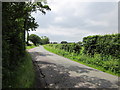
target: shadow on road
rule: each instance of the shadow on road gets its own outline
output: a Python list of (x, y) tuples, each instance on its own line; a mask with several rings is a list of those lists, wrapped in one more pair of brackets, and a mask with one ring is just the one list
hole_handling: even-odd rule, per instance
[[(95, 69), (86, 68), (82, 67), (74, 66), (69, 66), (68, 68), (63, 66), (63, 65), (52, 63), (45, 61), (35, 61), (39, 66), (42, 72), (45, 75), (45, 79), (47, 83), (49, 88), (112, 88), (117, 87), (113, 85), (110, 81), (103, 79), (101, 79), (97, 77), (90, 77), (89, 75), (82, 75), (82, 73), (86, 73), (89, 74), (90, 71), (95, 71)], [(38, 52), (30, 52), (33, 56), (34, 54), (34, 61), (36, 57), (40, 55), (41, 56), (45, 57), (49, 55), (50, 56), (52, 56), (52, 54), (45, 54)], [(117, 88), (115, 89), (117, 90)]]
[(50, 86), (48, 87), (54, 87), (52, 88), (57, 87), (55, 88), (60, 87), (64, 87), (62, 88), (67, 87), (72, 88), (76, 87), (87, 88), (89, 87), (94, 88), (98, 87), (96, 88), (108, 88), (112, 87), (112, 83), (111, 82), (104, 79), (102, 79), (95, 77), (90, 77), (86, 75), (83, 75), (74, 77), (74, 75), (72, 76), (71, 77), (69, 72), (71, 71), (75, 71), (77, 74), (80, 69), (80, 72), (78, 73), (89, 73), (90, 69), (91, 70), (93, 69), (83, 68), (82, 68), (74, 66), (75, 67), (71, 66), (68, 68), (64, 68), (64, 66), (56, 65), (54, 63), (50, 63), (41, 61), (37, 61), (38, 65), (39, 64), (42, 71), (45, 75), (46, 81)]
[(39, 52), (30, 52), (31, 55), (34, 55), (34, 57), (39, 56), (54, 56), (51, 54)]

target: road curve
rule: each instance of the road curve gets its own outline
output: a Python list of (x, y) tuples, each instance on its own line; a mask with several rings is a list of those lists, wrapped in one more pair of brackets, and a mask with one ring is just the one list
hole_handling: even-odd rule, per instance
[(36, 65), (40, 67), (38, 67), (41, 73), (41, 78), (44, 78), (44, 82), (46, 83), (44, 87), (51, 88), (118, 88), (118, 77), (116, 76), (114, 76), (92, 68), (81, 64), (68, 59), (61, 56), (57, 55), (45, 50), (43, 47), (44, 46), (40, 46), (29, 50), (28, 51), (31, 55), (33, 59), (34, 62), (36, 62)]

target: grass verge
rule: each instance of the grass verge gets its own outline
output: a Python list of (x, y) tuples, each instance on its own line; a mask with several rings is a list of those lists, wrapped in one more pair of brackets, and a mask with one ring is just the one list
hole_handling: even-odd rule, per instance
[(31, 49), (37, 47), (33, 45), (31, 46), (26, 46), (26, 49)]
[[(44, 45), (44, 48), (49, 51), (54, 53), (65, 57), (77, 62), (85, 65), (99, 70), (113, 75), (120, 76), (120, 74), (110, 70), (108, 67), (108, 63), (109, 65), (110, 63), (111, 67), (114, 67), (111, 65), (114, 65), (114, 63), (118, 63), (118, 62), (114, 60), (115, 61), (109, 62), (111, 61), (107, 61), (101, 62), (101, 61), (101, 57), (99, 55), (95, 55), (97, 56), (93, 58), (94, 57), (90, 57), (86, 55), (80, 54), (76, 55), (78, 54), (66, 52), (65, 50), (56, 49), (46, 45)], [(103, 67), (102, 64), (104, 64), (104, 66), (106, 65), (106, 67), (105, 67)], [(99, 64), (101, 63), (101, 65)], [(106, 69), (107, 68), (109, 69)]]
[(32, 59), (29, 53), (27, 52), (25, 52), (25, 56), (23, 57), (21, 57), (21, 61), (23, 62), (19, 62), (19, 63), (17, 67), (15, 67), (15, 69), (11, 71), (6, 69), (4, 69), (4, 73), (6, 70), (6, 74), (5, 74), (7, 78), (4, 78), (4, 79), (3, 83), (2, 88), (33, 88), (34, 87), (35, 79), (35, 71), (32, 61)]
[(21, 63), (16, 72), (16, 82), (17, 82), (15, 86), (15, 87), (20, 88), (30, 88), (34, 87), (35, 79), (35, 72), (34, 67), (32, 61), (32, 59), (29, 53), (27, 51), (26, 53), (26, 57), (25, 57), (23, 62)]

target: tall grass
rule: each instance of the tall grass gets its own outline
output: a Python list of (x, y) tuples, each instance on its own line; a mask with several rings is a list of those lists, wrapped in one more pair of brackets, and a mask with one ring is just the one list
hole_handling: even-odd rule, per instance
[(108, 57), (107, 55), (105, 56), (99, 54), (95, 54), (94, 57), (91, 57), (87, 55), (82, 53), (82, 51), (80, 54), (72, 53), (74, 52), (71, 53), (64, 50), (51, 47), (47, 45), (44, 45), (44, 48), (49, 51), (65, 57), (80, 63), (83, 64), (85, 64), (86, 65), (102, 71), (115, 75), (120, 76), (120, 72), (118, 63), (119, 61), (119, 59), (114, 58), (111, 56), (109, 55)]
[(16, 82), (17, 82), (15, 86), (15, 87), (19, 88), (17, 87), (22, 88), (30, 88), (34, 87), (35, 79), (35, 71), (33, 65), (31, 56), (28, 54), (30, 53), (26, 53), (26, 56), (24, 62), (20, 64), (20, 65), (17, 70), (16, 75)]
[[(25, 57), (21, 57), (22, 62), (20, 62), (17, 68), (13, 71), (6, 70), (6, 72), (9, 78), (3, 80), (7, 80), (2, 82), (4, 83), (3, 84), (2, 87), (5, 88), (30, 88), (34, 87), (35, 77), (35, 71), (33, 66), (32, 59), (28, 52), (26, 52), (25, 55)], [(8, 82), (6, 83), (3, 82)]]

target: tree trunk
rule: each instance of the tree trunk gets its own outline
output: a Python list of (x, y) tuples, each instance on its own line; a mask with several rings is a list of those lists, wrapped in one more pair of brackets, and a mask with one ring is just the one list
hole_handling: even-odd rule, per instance
[(27, 29), (27, 40), (26, 43), (28, 47), (29, 45), (29, 41), (28, 43), (29, 39), (29, 31)]

